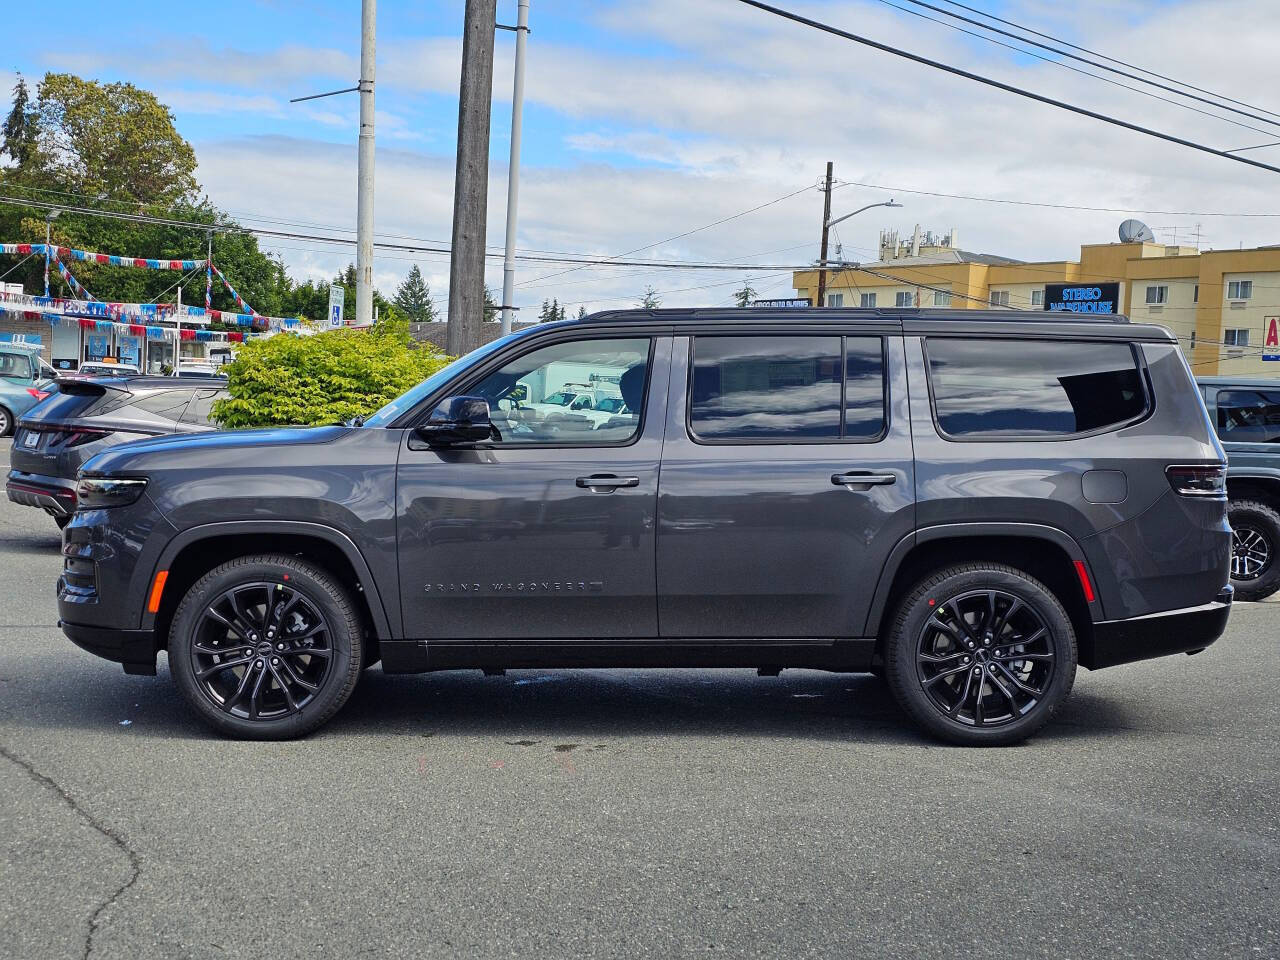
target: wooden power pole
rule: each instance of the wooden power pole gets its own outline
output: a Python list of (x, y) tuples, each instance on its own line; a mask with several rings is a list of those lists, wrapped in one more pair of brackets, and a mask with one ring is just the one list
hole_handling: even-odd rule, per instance
[(479, 347), (484, 307), (484, 280), (490, 121), (493, 69), (494, 37), (496, 26), (496, 0), (466, 0), (461, 73), (450, 278), (448, 297), (447, 352), (458, 357)]
[(831, 217), (831, 197), (833, 174), (833, 163), (829, 160), (826, 165), (825, 184), (823, 188), (825, 194), (820, 247), (820, 264), (818, 274), (817, 296), (814, 305), (820, 307), (825, 305), (825, 296), (827, 277), (826, 264), (828, 256), (828, 244), (829, 228)]

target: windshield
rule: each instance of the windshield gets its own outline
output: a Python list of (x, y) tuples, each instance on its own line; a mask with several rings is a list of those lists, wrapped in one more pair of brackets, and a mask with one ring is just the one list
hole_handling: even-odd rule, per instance
[(548, 405), (563, 406), (567, 406), (576, 398), (576, 394), (560, 391), (548, 396), (541, 402)]
[(481, 362), (490, 355), (505, 346), (523, 333), (513, 333), (481, 347), (457, 359), (372, 414), (363, 421), (363, 427), (386, 427), (399, 416), (412, 408), (451, 379), (471, 367)]

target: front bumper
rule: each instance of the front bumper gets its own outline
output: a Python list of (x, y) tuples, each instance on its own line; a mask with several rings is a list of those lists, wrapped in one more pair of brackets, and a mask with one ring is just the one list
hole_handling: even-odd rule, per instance
[(68, 516), (74, 512), (76, 504), (75, 481), (12, 470), (8, 474), (6, 485), (8, 500), (22, 505), (40, 508), (56, 516)]
[(1228, 584), (1212, 602), (1197, 606), (1160, 612), (1128, 619), (1097, 622), (1092, 625), (1092, 635), (1081, 640), (1078, 653), (1080, 664), (1091, 670), (1181, 653), (1197, 653), (1214, 643), (1225, 631), (1232, 603), (1233, 588)]
[(88, 652), (105, 659), (121, 663), (126, 673), (133, 674), (152, 675), (156, 674), (156, 660), (157, 652), (154, 631), (145, 629), (133, 630), (109, 629), (59, 621), (59, 625), (65, 635), (77, 645)]

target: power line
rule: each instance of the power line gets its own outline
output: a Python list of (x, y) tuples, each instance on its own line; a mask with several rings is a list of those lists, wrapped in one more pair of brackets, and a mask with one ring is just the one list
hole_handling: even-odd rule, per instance
[[(254, 227), (234, 227), (91, 209), (19, 198), (0, 196), (0, 203), (44, 209), (58, 209), (68, 212), (153, 225), (177, 227), (226, 234), (253, 235), (348, 246), (355, 245), (355, 239), (273, 230)], [(594, 257), (584, 254), (527, 254), (517, 254), (517, 259), (534, 262), (605, 267), (640, 267), (657, 269), (798, 271), (808, 269), (811, 264), (749, 264), (708, 261), (644, 260), (623, 260), (616, 257)], [(388, 242), (374, 242), (379, 249), (413, 253), (450, 254), (449, 247), (421, 246)], [(486, 258), (499, 259), (504, 255), (499, 252), (486, 252)]]
[[(1163, 90), (1271, 125), (1280, 127), (1280, 121), (1261, 116), (1127, 72), (1050, 45), (1036, 41), (941, 8), (921, 0), (905, 0), (905, 2), (937, 12), (945, 16), (1018, 41)], [(1125, 88), (1190, 110), (1263, 133), (1258, 128), (1131, 87), (1025, 50), (1019, 52)], [(994, 39), (904, 8), (888, 0), (878, 0), (894, 8), (1008, 48), (1018, 50)]]
[(954, 0), (942, 0), (950, 5), (979, 15), (987, 19), (1007, 25), (1024, 32), (1060, 43), (1065, 46), (1082, 52), (1179, 85), (1216, 98), (1280, 118), (1280, 113), (1205, 89), (1196, 85), (1177, 80), (1162, 74), (1061, 39)]
[(737, 2), (750, 6), (784, 19), (927, 66), (1028, 99), (1205, 153), (1280, 174), (1280, 167), (1232, 154), (1225, 151), (1065, 102), (947, 64), (886, 44), (757, 0), (737, 0)]
[[(731, 221), (784, 201), (814, 188), (814, 185), (807, 185), (798, 190), (713, 222), (658, 241), (635, 248), (612, 257), (603, 258), (607, 261), (611, 261), (619, 257), (628, 256), (633, 253), (671, 242)], [(578, 268), (557, 273), (549, 274), (535, 278), (528, 283), (536, 283), (572, 272)]]

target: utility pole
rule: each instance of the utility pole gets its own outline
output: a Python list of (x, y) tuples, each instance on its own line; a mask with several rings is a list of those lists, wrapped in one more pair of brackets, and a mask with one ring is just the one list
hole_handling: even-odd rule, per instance
[(826, 265), (828, 254), (828, 240), (831, 215), (831, 197), (833, 174), (833, 163), (829, 160), (826, 165), (825, 186), (822, 188), (824, 192), (824, 205), (820, 249), (820, 261), (818, 277), (817, 295), (814, 306), (820, 307), (825, 305), (825, 295), (827, 278)]
[(362, 325), (371, 324), (373, 317), (373, 237), (374, 219), (375, 105), (374, 96), (376, 29), (376, 0), (363, 0), (359, 92), (360, 99), (358, 153), (357, 264), (356, 323)]
[(464, 22), (457, 147), (446, 347), (448, 353), (457, 356), (467, 353), (479, 346), (484, 306), (484, 278), (490, 119), (492, 90), (494, 35), (496, 27), (496, 0), (466, 0)]
[(514, 80), (510, 146), (510, 152), (505, 244), (504, 273), (500, 333), (505, 336), (511, 332), (514, 309), (511, 302), (514, 296), (515, 252), (518, 201), (518, 186), (522, 128), (522, 106), (524, 86), (524, 67), (528, 26), (529, 0), (518, 0), (515, 48)]

